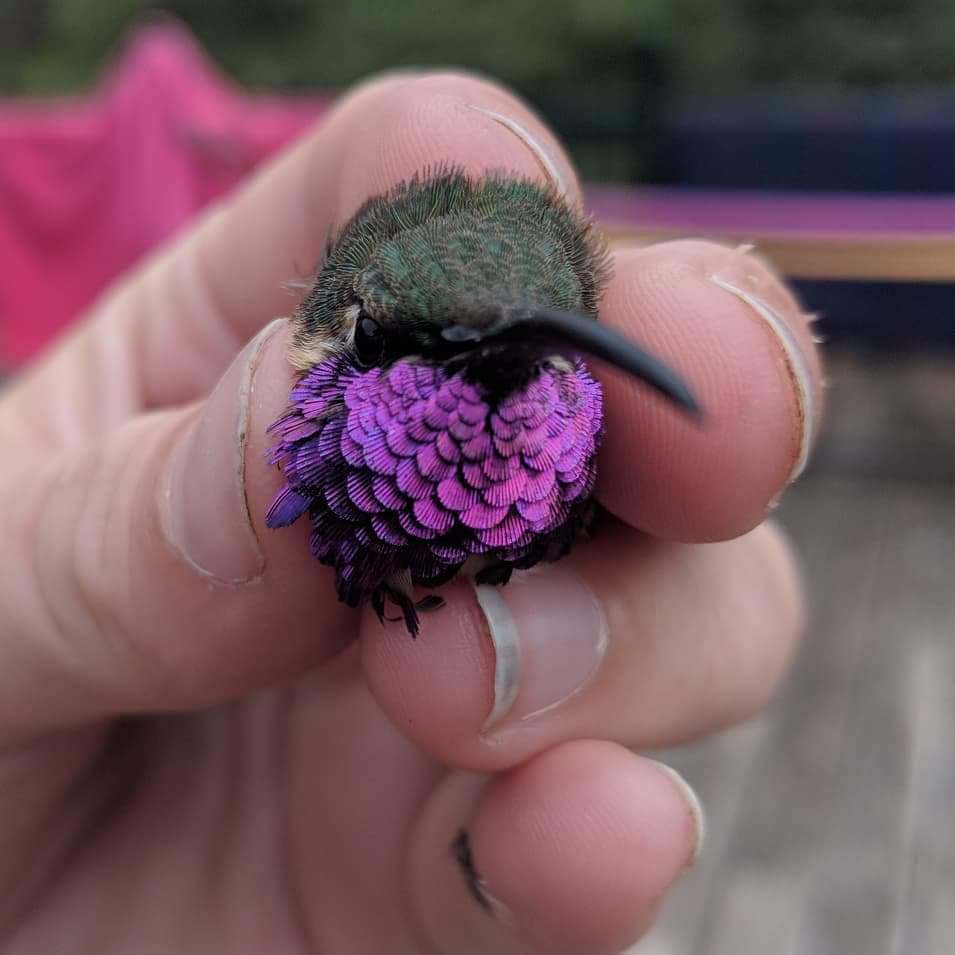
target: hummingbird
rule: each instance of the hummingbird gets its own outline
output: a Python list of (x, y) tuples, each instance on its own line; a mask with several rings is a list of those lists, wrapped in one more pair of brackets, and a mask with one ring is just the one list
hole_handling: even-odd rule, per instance
[(387, 602), (396, 607), (412, 637), (419, 632), (419, 613), (442, 605), (434, 593), (415, 601), (415, 588), (435, 589), (464, 571), (479, 583), (505, 584), (513, 571), (563, 557), (589, 523), (603, 423), (601, 387), (584, 362), (588, 356), (608, 363), (649, 385), (688, 413), (700, 413), (692, 393), (677, 374), (626, 337), (597, 321), (599, 300), (609, 275), (609, 254), (597, 228), (553, 187), (503, 174), (472, 177), (453, 167), (421, 174), (364, 203), (328, 244), (316, 276), (291, 319), (289, 362), (297, 372), (287, 411), (272, 424), (268, 461), (281, 469), (285, 482), (267, 510), (266, 525), (277, 529), (309, 516), (311, 554), (335, 570), (338, 599), (354, 608), (368, 603), (383, 621)]

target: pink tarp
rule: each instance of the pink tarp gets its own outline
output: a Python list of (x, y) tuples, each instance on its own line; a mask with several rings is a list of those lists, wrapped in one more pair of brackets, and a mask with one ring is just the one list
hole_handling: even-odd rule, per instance
[[(143, 28), (134, 36), (95, 92), (88, 98), (48, 101), (0, 101), (0, 367), (18, 364), (32, 355), (111, 280), (155, 244), (172, 234), (213, 198), (229, 190), (265, 157), (297, 136), (327, 110), (333, 97), (248, 96), (235, 88), (210, 64), (186, 30), (170, 22)], [(955, 221), (955, 197), (801, 195), (669, 189), (591, 188), (586, 196), (591, 210), (610, 225), (654, 227), (696, 235), (768, 230), (803, 234), (948, 232)]]
[(209, 64), (188, 33), (172, 23), (146, 27), (136, 34), (91, 97), (50, 101), (0, 101), (0, 365), (16, 364), (29, 357), (78, 312), (115, 276), (158, 242), (173, 233), (210, 200), (233, 187), (257, 163), (296, 136), (327, 109), (330, 97), (301, 98), (243, 95)]

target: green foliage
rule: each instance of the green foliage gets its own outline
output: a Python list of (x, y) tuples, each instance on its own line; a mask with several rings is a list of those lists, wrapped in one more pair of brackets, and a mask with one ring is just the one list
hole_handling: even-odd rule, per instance
[(457, 65), (486, 72), (521, 88), (539, 88), (553, 82), (601, 81), (632, 74), (636, 45), (649, 42), (663, 51), (676, 89), (691, 92), (734, 90), (754, 84), (845, 85), (950, 84), (955, 78), (955, 55), (951, 39), (955, 0), (507, 0), (228, 0), (4, 0), (0, 7), (0, 89), (45, 92), (88, 85), (125, 31), (140, 18), (161, 8), (185, 20), (216, 60), (242, 83), (255, 87), (313, 88), (342, 86), (382, 69), (424, 65)]

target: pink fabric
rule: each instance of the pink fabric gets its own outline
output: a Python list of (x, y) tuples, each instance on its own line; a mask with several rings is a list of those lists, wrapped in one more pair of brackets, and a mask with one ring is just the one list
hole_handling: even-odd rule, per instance
[(157, 243), (171, 235), (210, 200), (228, 191), (255, 165), (300, 133), (327, 109), (331, 97), (244, 96), (210, 65), (187, 32), (173, 23), (146, 27), (134, 36), (97, 91), (88, 98), (41, 101), (0, 101), (0, 365), (14, 365), (28, 358), (96, 296), (103, 286)]
[[(156, 244), (170, 236), (209, 201), (233, 188), (254, 166), (301, 133), (327, 110), (333, 97), (248, 96), (239, 91), (212, 67), (186, 30), (171, 22), (139, 30), (91, 97), (50, 101), (0, 101), (0, 367), (15, 365), (30, 357), (87, 305), (106, 284)], [(797, 233), (950, 231), (955, 220), (955, 197), (782, 195), (726, 191), (594, 188), (586, 194), (591, 211), (609, 224), (672, 227), (689, 233), (775, 229)]]

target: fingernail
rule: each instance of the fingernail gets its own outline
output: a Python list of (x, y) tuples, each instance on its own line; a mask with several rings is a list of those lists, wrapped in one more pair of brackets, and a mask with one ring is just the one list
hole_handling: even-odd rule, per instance
[(461, 829), (451, 846), (452, 856), (460, 869), (469, 893), (474, 900), (484, 911), (509, 925), (513, 925), (513, 915), (505, 905), (489, 892), (486, 882), (476, 868), (473, 857), (469, 832), (465, 829)]
[(508, 722), (531, 719), (555, 708), (579, 692), (596, 673), (607, 651), (607, 625), (602, 609), (593, 593), (574, 573), (562, 567), (549, 566), (543, 569), (515, 574), (506, 587), (476, 586), (477, 602), (485, 616), (495, 653), (494, 703), (483, 728), (486, 733), (507, 718)]
[(538, 140), (520, 123), (505, 115), (490, 109), (470, 104), (469, 108), (493, 120), (514, 134), (532, 153), (547, 178), (560, 194), (565, 194), (567, 190), (566, 185), (559, 171), (557, 164), (542, 143)]
[(181, 436), (171, 452), (165, 476), (160, 486), (162, 525), (169, 541), (199, 573), (223, 583), (240, 584), (255, 579), (264, 570), (264, 555), (253, 527), (245, 491), (245, 454), (248, 435), (250, 399), (254, 383), (254, 374), (265, 344), (286, 321), (280, 319), (267, 326), (248, 343), (219, 382), (194, 424)]
[(649, 760), (669, 778), (685, 803), (692, 827), (693, 839), (693, 850), (687, 863), (688, 867), (693, 865), (698, 859), (702, 851), (706, 837), (706, 829), (705, 814), (700, 800), (694, 789), (690, 785), (675, 769), (661, 762), (654, 760)]
[(787, 483), (795, 481), (805, 469), (812, 448), (815, 417), (814, 397), (810, 365), (796, 335), (783, 317), (757, 290), (762, 281), (756, 274), (750, 275), (739, 269), (739, 274), (710, 276), (710, 281), (746, 304), (771, 333), (780, 350), (791, 387), (796, 411), (797, 449)]

